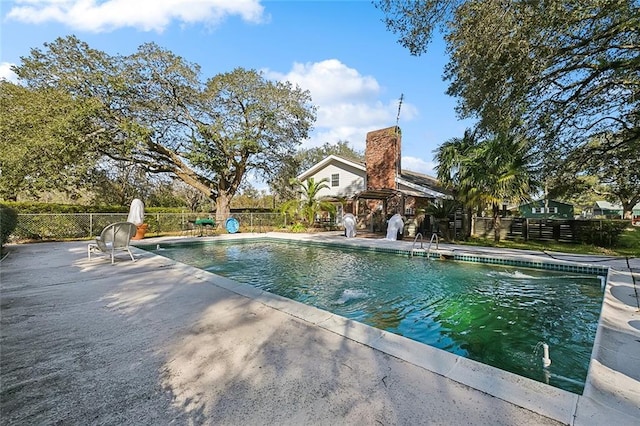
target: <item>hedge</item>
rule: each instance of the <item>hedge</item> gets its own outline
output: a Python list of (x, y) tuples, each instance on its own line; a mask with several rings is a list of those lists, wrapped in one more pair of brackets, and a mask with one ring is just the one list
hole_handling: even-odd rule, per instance
[[(54, 214), (58, 213), (62, 214), (67, 213), (94, 213), (98, 212), (105, 213), (129, 213), (129, 206), (97, 205), (86, 205), (64, 204), (36, 202), (6, 202), (5, 205), (14, 209), (21, 214), (28, 214), (49, 213)], [(176, 207), (145, 207), (145, 213), (180, 213), (186, 210), (184, 208)]]
[(0, 205), (0, 247), (4, 246), (10, 236), (16, 228), (18, 215), (15, 209), (4, 205)]

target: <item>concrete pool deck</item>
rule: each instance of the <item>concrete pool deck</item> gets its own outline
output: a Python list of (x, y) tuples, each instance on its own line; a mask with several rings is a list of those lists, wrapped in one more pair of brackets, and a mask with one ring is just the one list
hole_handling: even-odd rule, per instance
[[(637, 425), (640, 414), (640, 259), (573, 255), (440, 244), (442, 254), (467, 253), (471, 255), (601, 265), (610, 267), (602, 312), (584, 394), (577, 395), (515, 375), (244, 285), (136, 248), (134, 264), (124, 252), (113, 266), (106, 257), (86, 258), (87, 241), (12, 245), (0, 265), (0, 417), (2, 424), (341, 424), (512, 424)], [(311, 234), (270, 234), (266, 236), (411, 250), (412, 242), (355, 238), (348, 240), (335, 233)], [(182, 237), (141, 240), (146, 245), (188, 240)], [(194, 240), (247, 237), (246, 233)]]

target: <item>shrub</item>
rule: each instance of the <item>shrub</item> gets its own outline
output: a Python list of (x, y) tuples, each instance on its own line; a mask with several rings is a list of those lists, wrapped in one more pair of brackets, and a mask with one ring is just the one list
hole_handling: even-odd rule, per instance
[(577, 228), (576, 231), (577, 242), (584, 244), (590, 244), (601, 247), (612, 247), (616, 246), (623, 232), (629, 224), (629, 221), (617, 220), (592, 220), (588, 221), (576, 221)]
[(306, 228), (303, 223), (298, 222), (291, 226), (291, 232), (296, 233), (301, 233), (306, 232)]
[(4, 246), (8, 239), (15, 229), (17, 225), (17, 212), (13, 209), (4, 205), (0, 205), (0, 247)]

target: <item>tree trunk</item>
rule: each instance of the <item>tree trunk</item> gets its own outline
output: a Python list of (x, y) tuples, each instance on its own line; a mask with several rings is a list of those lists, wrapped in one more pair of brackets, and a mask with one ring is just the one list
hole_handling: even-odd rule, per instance
[(449, 222), (448, 218), (446, 219), (437, 219), (438, 227), (441, 237), (446, 241), (450, 241), (449, 232)]
[(473, 208), (467, 208), (466, 212), (465, 217), (463, 215), (463, 226), (465, 238), (466, 240), (470, 239), (473, 233)]
[(222, 192), (217, 196), (216, 202), (216, 225), (218, 229), (223, 229), (226, 219), (230, 217), (230, 205), (232, 196), (226, 193)]
[(633, 214), (632, 210), (635, 204), (636, 203), (624, 203), (624, 201), (622, 205), (623, 209), (623, 214), (622, 218), (624, 219), (628, 219), (628, 220), (632, 219)]
[(494, 203), (493, 208), (493, 218), (494, 224), (493, 222), (494, 230), (494, 239), (495, 243), (500, 241), (501, 231), (501, 227), (500, 210), (498, 205)]

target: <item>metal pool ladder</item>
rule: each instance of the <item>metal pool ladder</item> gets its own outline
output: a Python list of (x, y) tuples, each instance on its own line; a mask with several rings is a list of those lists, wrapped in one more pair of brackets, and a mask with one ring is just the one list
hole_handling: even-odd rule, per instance
[(435, 238), (436, 245), (436, 249), (439, 249), (439, 239), (437, 233), (433, 233), (431, 238), (429, 244), (426, 255), (427, 257), (428, 258), (429, 258), (429, 254), (432, 244)]
[[(414, 239), (410, 254), (410, 257), (414, 257), (414, 253), (420, 252), (421, 253), (425, 252), (423, 245), (423, 237), (421, 233), (418, 233)], [(434, 240), (435, 240), (436, 244), (436, 249), (438, 249), (439, 243), (438, 237), (436, 233), (433, 233), (426, 251), (426, 258), (429, 259), (430, 250)], [(420, 248), (415, 248), (416, 243), (419, 237), (420, 239)]]
[[(423, 238), (421, 233), (417, 233), (414, 239), (414, 240), (410, 253), (410, 257), (413, 257), (415, 252), (424, 252), (423, 242)], [(415, 248), (416, 243), (418, 239), (419, 237), (420, 239), (420, 248), (418, 249)]]

